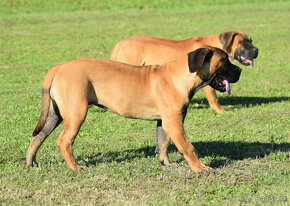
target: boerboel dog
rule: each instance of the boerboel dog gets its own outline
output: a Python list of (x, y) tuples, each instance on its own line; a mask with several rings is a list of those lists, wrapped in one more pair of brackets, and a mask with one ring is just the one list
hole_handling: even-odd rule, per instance
[[(209, 47), (198, 49), (175, 61), (164, 65), (146, 66), (139, 67), (108, 60), (94, 59), (78, 59), (56, 66), (49, 70), (44, 79), (42, 90), (42, 103), (41, 114), (26, 155), (26, 165), (30, 167), (37, 166), (36, 153), (49, 134), (63, 121), (63, 128), (56, 142), (70, 170), (80, 170), (85, 168), (76, 163), (72, 149), (75, 138), (85, 118), (90, 104), (106, 108), (124, 117), (148, 120), (161, 120), (165, 132), (175, 144), (178, 150), (189, 164), (192, 170), (196, 172), (211, 171), (210, 167), (205, 166), (196, 156), (194, 148), (186, 136), (183, 127), (183, 122), (191, 99), (197, 90), (209, 84), (214, 88), (222, 92), (228, 90), (228, 85), (239, 80), (241, 69), (229, 62), (227, 53), (217, 48)], [(160, 154), (160, 161), (170, 164), (165, 146)]]
[[(254, 60), (258, 55), (258, 48), (253, 46), (251, 38), (246, 34), (239, 31), (231, 31), (220, 34), (194, 38), (178, 41), (164, 38), (147, 36), (135, 36), (117, 43), (112, 52), (110, 59), (116, 61), (139, 66), (147, 65), (164, 64), (174, 60), (179, 57), (187, 54), (188, 52), (193, 51), (206, 45), (222, 49), (228, 54), (230, 59), (236, 59), (242, 64), (247, 66), (250, 65), (254, 66)], [(219, 104), (215, 91), (212, 87), (208, 86), (203, 87), (211, 109), (219, 113), (224, 113), (225, 111)]]
[[(251, 38), (246, 34), (239, 31), (232, 31), (219, 34), (202, 37), (192, 38), (185, 40), (178, 41), (170, 39), (146, 36), (137, 36), (119, 42), (114, 48), (110, 59), (116, 61), (140, 66), (143, 65), (164, 64), (188, 53), (189, 52), (208, 45), (222, 49), (228, 54), (230, 59), (234, 59), (247, 66), (250, 65), (254, 66), (254, 60), (258, 55), (258, 48), (253, 46)], [(204, 89), (205, 93), (211, 108), (218, 113), (224, 113), (225, 111), (219, 104), (215, 91), (211, 86), (205, 86)], [(155, 151), (159, 154), (159, 147), (164, 147), (160, 144), (166, 143), (168, 138), (162, 128), (162, 123), (157, 120), (157, 146)], [(230, 90), (229, 88), (227, 94), (230, 95)]]

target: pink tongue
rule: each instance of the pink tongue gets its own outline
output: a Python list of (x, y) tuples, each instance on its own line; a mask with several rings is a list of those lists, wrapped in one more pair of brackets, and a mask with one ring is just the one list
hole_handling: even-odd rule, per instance
[(223, 80), (222, 82), (225, 86), (226, 84), (226, 90), (228, 97), (231, 93), (231, 91), (229, 82), (227, 80)]
[(249, 64), (253, 67), (254, 66), (253, 61), (254, 60), (250, 60), (246, 59), (245, 61), (244, 59), (244, 62)]

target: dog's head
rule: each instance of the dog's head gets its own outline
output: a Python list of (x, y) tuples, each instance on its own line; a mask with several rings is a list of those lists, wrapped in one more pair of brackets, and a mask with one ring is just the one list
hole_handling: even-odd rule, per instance
[(237, 31), (229, 31), (231, 32), (226, 32), (222, 34), (220, 34), (219, 38), (223, 48), (229, 55), (238, 61), (242, 64), (247, 66), (249, 65), (253, 66), (255, 64), (254, 63), (253, 59), (257, 58), (258, 54), (258, 48), (253, 45), (252, 42), (251, 38), (247, 35), (241, 32)]
[(188, 58), (189, 71), (192, 73), (196, 72), (196, 76), (198, 76), (202, 83), (200, 85), (204, 86), (208, 84), (215, 89), (221, 92), (227, 92), (228, 95), (230, 95), (230, 83), (234, 83), (238, 81), (242, 70), (238, 66), (234, 65), (229, 61), (227, 53), (220, 49), (212, 47), (208, 47), (204, 48), (201, 48), (189, 53)]

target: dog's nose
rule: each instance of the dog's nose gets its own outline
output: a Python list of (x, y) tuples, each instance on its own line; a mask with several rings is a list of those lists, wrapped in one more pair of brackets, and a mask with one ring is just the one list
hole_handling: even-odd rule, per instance
[(254, 48), (254, 53), (256, 58), (258, 55), (258, 48)]

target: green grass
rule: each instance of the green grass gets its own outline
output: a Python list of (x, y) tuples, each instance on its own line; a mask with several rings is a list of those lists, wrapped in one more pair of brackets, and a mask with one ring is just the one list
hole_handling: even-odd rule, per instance
[[(0, 5), (0, 145), (0, 204), (33, 205), (49, 204), (74, 205), (251, 205), (289, 205), (289, 154), (290, 78), (289, 71), (290, 1), (284, 1), (206, 1), (172, 1), (166, 0), (152, 1), (88, 1), (39, 1), (15, 1), (1, 0)], [(134, 35), (145, 35), (160, 36), (177, 39), (220, 33), (232, 30), (240, 30), (250, 35), (260, 52), (254, 68), (241, 66), (243, 70), (240, 81), (232, 86), (232, 96), (227, 98), (225, 94), (219, 94), (220, 104), (229, 112), (224, 115), (218, 115), (209, 110), (203, 91), (197, 93), (193, 99), (185, 123), (185, 129), (201, 160), (214, 168), (215, 172), (199, 174), (193, 173), (172, 144), (170, 148), (169, 157), (178, 163), (176, 167), (165, 167), (161, 166), (155, 153), (155, 122), (127, 119), (95, 107), (91, 108), (74, 145), (74, 153), (78, 163), (90, 166), (90, 170), (79, 172), (69, 171), (55, 143), (62, 127), (57, 128), (45, 142), (38, 153), (39, 168), (28, 169), (23, 166), (24, 157), (40, 113), (42, 81), (48, 69), (57, 64), (81, 57), (92, 57), (108, 59), (115, 44), (119, 41)]]

